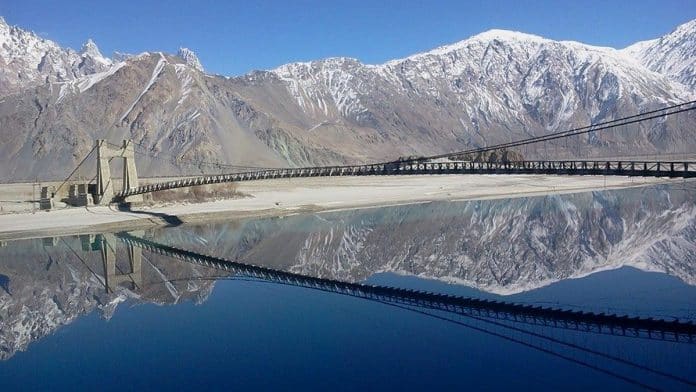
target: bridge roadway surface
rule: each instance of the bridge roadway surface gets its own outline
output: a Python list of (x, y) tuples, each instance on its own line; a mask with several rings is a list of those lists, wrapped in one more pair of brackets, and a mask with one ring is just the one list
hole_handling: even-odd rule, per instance
[(200, 185), (268, 179), (306, 177), (349, 176), (388, 175), (457, 174), (527, 174), (625, 176), (684, 178), (696, 177), (696, 161), (601, 161), (573, 160), (571, 161), (536, 161), (498, 162), (400, 162), (383, 163), (364, 165), (332, 166), (297, 168), (269, 169), (239, 173), (202, 176), (140, 186), (116, 193), (112, 201), (120, 202), (131, 196), (159, 191)]
[(313, 277), (257, 266), (235, 262), (162, 244), (127, 233), (117, 233), (117, 237), (129, 245), (180, 260), (230, 272), (234, 274), (256, 279), (346, 295), (354, 297), (387, 303), (443, 311), (475, 318), (496, 319), (550, 327), (605, 334), (689, 343), (696, 342), (696, 325), (692, 322), (670, 321), (648, 318), (631, 317), (608, 314), (556, 309), (546, 307), (525, 305), (508, 302), (463, 297), (390, 287), (352, 283)]

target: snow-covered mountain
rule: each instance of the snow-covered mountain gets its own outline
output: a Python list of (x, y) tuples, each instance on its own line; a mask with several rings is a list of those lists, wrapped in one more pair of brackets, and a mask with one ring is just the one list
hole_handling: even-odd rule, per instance
[(108, 69), (112, 64), (111, 60), (103, 56), (94, 42), (90, 39), (85, 43), (79, 52), (61, 47), (54, 42), (40, 37), (35, 34), (7, 24), (4, 19), (0, 16), (0, 97), (42, 84), (68, 81)]
[[(341, 115), (355, 119), (358, 123), (384, 119), (378, 118), (377, 103), (390, 106), (405, 105), (410, 101), (417, 112), (419, 106), (448, 108), (446, 118), (452, 128), (481, 128), (482, 124), (506, 124), (510, 127), (525, 128), (522, 115), (530, 116), (536, 126), (552, 131), (574, 119), (586, 122), (618, 114), (621, 109), (617, 104), (638, 106), (648, 91), (654, 96), (653, 104), (663, 104), (690, 97), (694, 93), (671, 83), (668, 78), (648, 72), (619, 50), (589, 46), (574, 42), (558, 42), (527, 34), (500, 30), (491, 30), (455, 44), (380, 65), (364, 65), (353, 59), (341, 58), (285, 65), (272, 72), (287, 84), (300, 107), (320, 117), (335, 109)], [(486, 142), (484, 134), (476, 142)]]
[[(79, 55), (14, 27), (5, 27), (5, 42), (36, 42), (49, 49), (25, 50), (12, 65), (33, 76), (22, 80), (42, 80), (51, 74), (48, 82), (27, 83), (23, 91), (0, 99), (0, 179), (61, 178), (92, 148), (95, 139), (134, 138), (148, 155), (139, 158), (138, 167), (145, 176), (221, 170), (191, 162), (220, 162), (258, 166), (291, 166), (383, 160), (405, 155), (436, 154), (522, 138), (632, 114), (696, 98), (692, 83), (694, 35), (693, 20), (662, 38), (620, 50), (552, 40), (517, 32), (491, 30), (454, 44), (379, 65), (369, 65), (347, 57), (284, 65), (270, 71), (256, 71), (236, 78), (205, 74), (198, 58), (189, 49), (181, 48), (176, 57), (159, 52), (118, 56), (118, 62), (103, 58), (90, 41)], [(613, 135), (600, 134), (580, 141), (583, 149), (599, 155), (656, 153), (676, 146), (693, 152), (696, 143), (686, 130), (696, 127), (694, 116), (683, 116), (677, 121), (658, 122)], [(71, 57), (52, 68), (39, 67), (38, 52), (80, 56), (79, 62)], [(64, 77), (65, 72), (49, 71), (77, 63), (91, 65)], [(0, 95), (15, 91), (21, 83), (6, 76)], [(556, 154), (579, 150), (579, 146), (556, 146)]]
[(639, 42), (624, 49), (623, 52), (635, 58), (648, 69), (667, 76), (691, 88), (692, 91), (696, 89), (696, 19), (680, 26), (671, 33), (656, 39)]
[(191, 50), (187, 48), (182, 47), (177, 51), (177, 56), (184, 60), (186, 64), (190, 66), (199, 71), (203, 72), (204, 70), (202, 65), (199, 59), (195, 53)]

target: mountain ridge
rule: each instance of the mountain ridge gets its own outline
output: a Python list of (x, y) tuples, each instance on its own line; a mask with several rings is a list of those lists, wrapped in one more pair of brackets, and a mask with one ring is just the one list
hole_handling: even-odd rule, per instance
[[(358, 59), (343, 57), (285, 64), (271, 70), (230, 77), (205, 73), (195, 53), (182, 47), (178, 56), (157, 52), (115, 56), (118, 61), (104, 58), (92, 41), (81, 54), (71, 50), (61, 52), (50, 45), (48, 58), (59, 57), (56, 67), (35, 70), (39, 82), (0, 99), (0, 137), (7, 142), (0, 146), (0, 178), (11, 180), (41, 176), (47, 179), (62, 178), (92, 147), (95, 139), (133, 139), (144, 147), (137, 166), (143, 175), (175, 175), (200, 173), (211, 169), (211, 162), (259, 166), (297, 166), (378, 161), (405, 155), (431, 155), (529, 137), (632, 114), (694, 99), (696, 90), (674, 78), (683, 78), (683, 67), (676, 77), (671, 67), (665, 75), (649, 69), (628, 54), (639, 51), (594, 47), (570, 41), (556, 41), (523, 33), (491, 30), (452, 44), (379, 65), (362, 64)], [(654, 155), (674, 145), (691, 148), (684, 130), (696, 125), (695, 119), (688, 118), (653, 126), (642, 126), (633, 133), (584, 141), (598, 154), (626, 154), (611, 149), (611, 143), (619, 142), (625, 151)], [(685, 39), (663, 39), (661, 46), (671, 42), (689, 48), (696, 40), (687, 28), (676, 28)], [(82, 55), (92, 60), (70, 75), (55, 72), (84, 62)], [(665, 61), (671, 62), (685, 51), (676, 49)], [(650, 43), (641, 46), (645, 52), (654, 46)], [(16, 35), (29, 34), (13, 28)], [(108, 60), (112, 65), (99, 68)], [(0, 93), (4, 90), (0, 74)]]
[(692, 89), (696, 89), (696, 18), (679, 26), (669, 34), (652, 40), (638, 42), (622, 50), (635, 58), (647, 68), (659, 73), (664, 74)]
[[(641, 61), (644, 53), (660, 42), (675, 36), (696, 34), (696, 18), (677, 26), (672, 32), (661, 37), (637, 42), (623, 48), (593, 45), (574, 40), (554, 40), (537, 35), (514, 30), (500, 29), (494, 28), (473, 35), (469, 37), (452, 43), (446, 44), (400, 58), (391, 59), (378, 64), (362, 63), (358, 58), (347, 56), (338, 56), (306, 61), (291, 62), (266, 70), (253, 70), (241, 75), (219, 75), (230, 78), (246, 76), (255, 72), (264, 71), (272, 72), (290, 65), (307, 65), (318, 62), (329, 62), (335, 60), (349, 60), (358, 62), (368, 67), (383, 67), (395, 64), (429, 55), (444, 54), (461, 49), (464, 45), (473, 41), (491, 41), (496, 40), (519, 41), (533, 41), (545, 43), (553, 43), (576, 46), (600, 52), (623, 54), (629, 58)], [(25, 30), (20, 27), (9, 25), (1, 15), (0, 17), (0, 25), (11, 30), (18, 30), (52, 46), (59, 47), (66, 51), (99, 58), (100, 57), (109, 64), (119, 62), (102, 55), (94, 41), (89, 37), (78, 52), (70, 48), (64, 48), (54, 41), (42, 38), (32, 31)], [(185, 47), (180, 47), (175, 55), (186, 61), (191, 61), (193, 67), (203, 71), (203, 67), (195, 52)], [(146, 51), (139, 55), (157, 53), (161, 51)], [(116, 58), (124, 54), (120, 52), (114, 52)], [(134, 55), (125, 55), (126, 58)]]

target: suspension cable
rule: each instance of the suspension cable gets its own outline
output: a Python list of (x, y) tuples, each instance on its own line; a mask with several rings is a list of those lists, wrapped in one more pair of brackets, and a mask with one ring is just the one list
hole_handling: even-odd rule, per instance
[[(696, 110), (696, 100), (672, 105), (612, 120), (609, 120), (571, 129), (500, 144), (440, 154), (400, 160), (403, 164), (423, 160), (431, 160), (461, 155), (473, 154), (513, 147), (521, 146), (575, 136), (609, 129), (685, 112)], [(168, 155), (180, 162), (185, 162), (193, 165), (235, 169), (281, 169), (285, 167), (267, 167), (236, 165), (225, 163), (186, 159), (164, 151), (159, 153), (135, 151), (136, 153), (164, 161), (159, 155)], [(133, 141), (134, 144), (142, 148), (148, 149), (143, 143)], [(386, 162), (380, 161), (365, 164), (381, 164)], [(112, 143), (106, 142), (112, 146), (121, 147)], [(331, 167), (341, 167), (347, 165), (337, 165)]]
[[(250, 166), (241, 165), (237, 165), (225, 163), (213, 162), (201, 160), (187, 159), (177, 156), (177, 155), (165, 152), (161, 152), (158, 154), (153, 153), (155, 152), (147, 152), (135, 150), (135, 153), (142, 155), (148, 156), (148, 157), (162, 161), (168, 161), (158, 155), (166, 155), (171, 157), (180, 162), (185, 162), (194, 165), (200, 165), (216, 167), (220, 168), (224, 167), (227, 168), (250, 169), (271, 169), (270, 167)], [(144, 144), (135, 142), (133, 140), (133, 144), (134, 144), (142, 148), (147, 148)], [(113, 143), (107, 142), (109, 145), (120, 148), (121, 146)]]
[(54, 192), (54, 195), (57, 194), (60, 189), (69, 181), (72, 176), (81, 166), (87, 159), (97, 147), (96, 144), (90, 151), (80, 162), (75, 168), (59, 186)]
[[(411, 161), (419, 159), (434, 159), (443, 158), (455, 155), (460, 155), (491, 151), (509, 147), (514, 147), (579, 135), (618, 127), (657, 118), (689, 111), (696, 110), (696, 100), (678, 104), (621, 118), (597, 123), (581, 127), (530, 138), (490, 146), (447, 153), (412, 159)], [(691, 107), (683, 108), (683, 106), (695, 105)], [(672, 109), (682, 108), (677, 111)]]

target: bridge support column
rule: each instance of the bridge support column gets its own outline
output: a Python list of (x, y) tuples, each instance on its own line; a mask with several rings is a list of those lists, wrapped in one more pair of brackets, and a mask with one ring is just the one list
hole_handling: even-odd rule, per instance
[[(135, 162), (135, 152), (132, 140), (124, 140), (123, 143), (122, 151), (124, 163), (123, 168), (123, 179), (122, 190), (125, 191), (129, 189), (138, 187), (139, 185), (138, 177)], [(130, 203), (137, 203), (143, 201), (143, 195), (133, 195), (128, 197), (123, 201)]]
[(113, 183), (111, 178), (110, 161), (113, 156), (112, 149), (108, 147), (105, 140), (96, 140), (97, 156), (97, 175), (96, 194), (94, 195), (94, 199), (95, 204), (108, 204), (114, 196), (113, 188)]
[[(94, 203), (102, 205), (110, 203), (114, 195), (114, 189), (110, 167), (110, 161), (114, 158), (118, 158), (123, 159), (123, 169), (122, 192), (138, 186), (138, 177), (135, 162), (135, 153), (132, 140), (124, 140), (121, 148), (113, 148), (108, 145), (105, 140), (96, 140), (97, 156), (97, 186)], [(127, 197), (125, 202), (142, 202), (143, 198), (141, 194)]]
[(122, 149), (123, 151), (123, 189), (129, 189), (138, 186), (138, 178), (135, 163), (134, 152), (134, 148), (131, 140), (124, 140)]

